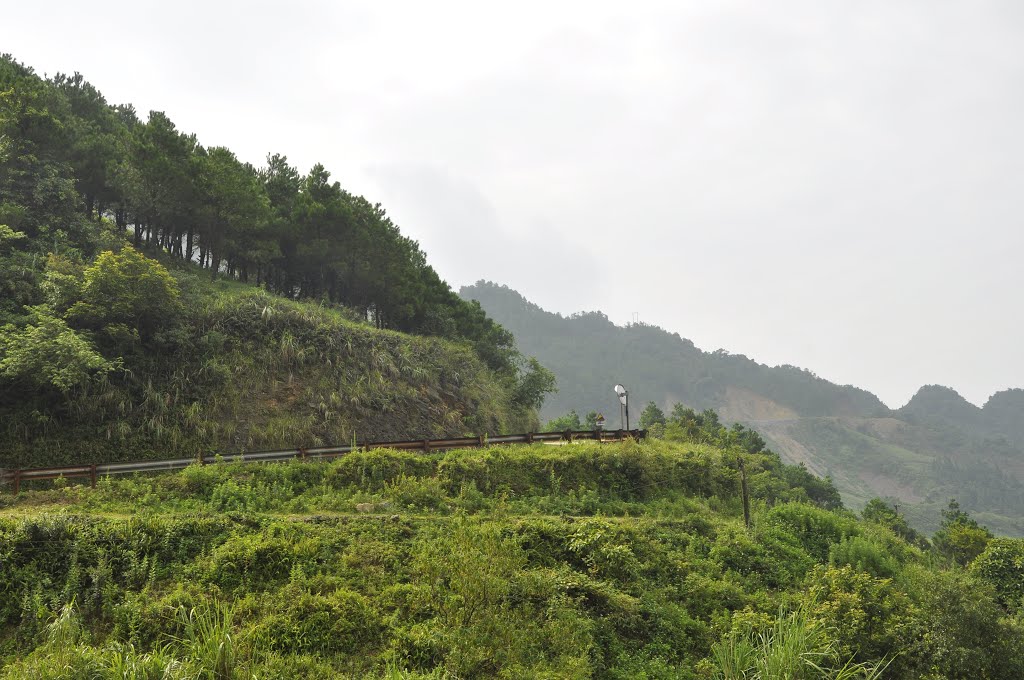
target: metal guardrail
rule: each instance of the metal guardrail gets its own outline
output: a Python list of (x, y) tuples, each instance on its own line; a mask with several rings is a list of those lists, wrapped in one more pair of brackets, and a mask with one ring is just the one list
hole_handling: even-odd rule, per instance
[(478, 448), (498, 444), (528, 444), (542, 442), (586, 440), (606, 442), (619, 442), (628, 438), (641, 439), (646, 436), (646, 430), (605, 430), (553, 432), (438, 439), (434, 440), (427, 439), (356, 443), (351, 445), (304, 448), (219, 455), (212, 458), (200, 455), (195, 458), (79, 465), (47, 468), (0, 469), (0, 487), (12, 483), (14, 494), (20, 493), (22, 482), (68, 478), (89, 478), (93, 487), (100, 476), (179, 470), (194, 464), (210, 464), (220, 462), (283, 462), (291, 460), (329, 460), (355, 451), (376, 449), (417, 450), (425, 452), (466, 448)]

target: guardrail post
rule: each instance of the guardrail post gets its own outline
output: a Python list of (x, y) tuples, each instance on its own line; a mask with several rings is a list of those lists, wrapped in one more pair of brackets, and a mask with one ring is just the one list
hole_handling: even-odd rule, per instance
[(424, 452), (429, 452), (430, 450), (430, 440), (428, 439), (424, 439), (422, 443), (422, 448)]
[(95, 463), (90, 466), (90, 475), (91, 487), (94, 488), (96, 487), (97, 477), (97, 467)]
[(22, 473), (20, 469), (14, 470), (14, 494), (17, 495), (20, 493), (20, 489), (21, 475)]
[(526, 443), (531, 444), (533, 443), (534, 439), (534, 435), (532, 432), (528, 432), (527, 434), (526, 432)]
[(478, 435), (478, 448), (483, 448), (485, 445), (485, 439), (484, 435), (480, 434), (482, 435)]
[(307, 452), (305, 448), (300, 447), (299, 450), (299, 455), (301, 460), (305, 461), (307, 458)]

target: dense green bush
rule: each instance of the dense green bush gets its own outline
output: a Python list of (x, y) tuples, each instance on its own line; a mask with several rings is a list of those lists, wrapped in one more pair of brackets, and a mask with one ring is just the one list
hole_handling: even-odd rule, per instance
[(807, 505), (796, 503), (785, 503), (769, 509), (762, 517), (761, 521), (769, 524), (773, 524), (793, 534), (809, 554), (818, 561), (827, 561), (831, 546), (849, 536), (859, 535), (861, 531), (855, 518)]
[(996, 538), (988, 543), (986, 548), (971, 564), (971, 572), (994, 588), (1000, 603), (1014, 613), (1019, 611), (1024, 603), (1024, 539)]

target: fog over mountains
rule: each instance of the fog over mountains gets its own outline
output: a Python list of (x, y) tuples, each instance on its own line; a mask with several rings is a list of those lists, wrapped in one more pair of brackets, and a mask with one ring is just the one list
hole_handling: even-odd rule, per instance
[(848, 506), (857, 508), (873, 496), (889, 497), (916, 525), (929, 530), (939, 521), (939, 509), (954, 497), (996, 531), (1024, 535), (1024, 389), (1011, 389), (996, 393), (980, 408), (949, 387), (924, 385), (904, 407), (890, 410), (875, 394), (851, 385), (836, 385), (803, 368), (787, 365), (771, 367), (725, 350), (705, 352), (677, 333), (643, 323), (617, 327), (601, 312), (585, 312), (566, 317), (546, 311), (505, 286), (482, 281), (459, 291), (464, 298), (479, 300), (485, 311), (513, 333), (523, 354), (535, 356), (558, 377), (559, 391), (546, 402), (542, 415), (551, 419), (574, 409), (581, 415), (592, 410), (603, 412), (613, 425), (619, 423), (618, 405), (611, 388), (618, 381), (630, 388), (633, 419), (649, 400), (666, 410), (678, 401), (696, 409), (715, 408), (724, 422), (739, 422), (757, 429), (786, 461), (805, 463), (814, 473), (833, 476)]

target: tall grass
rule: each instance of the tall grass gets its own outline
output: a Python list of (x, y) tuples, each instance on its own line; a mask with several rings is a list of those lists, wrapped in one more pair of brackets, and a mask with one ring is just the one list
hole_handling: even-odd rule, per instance
[(178, 609), (177, 615), (185, 632), (176, 640), (189, 658), (191, 667), (198, 675), (192, 676), (209, 680), (231, 680), (236, 677), (239, 670), (239, 651), (234, 631), (235, 610), (233, 605), (227, 603), (219, 602), (212, 605), (205, 605), (186, 610), (183, 606)]
[(715, 677), (720, 680), (817, 680), (821, 678), (836, 680), (877, 680), (888, 665), (887, 661), (871, 664), (839, 659), (837, 645), (822, 626), (809, 618), (802, 608), (787, 613), (782, 608), (770, 628), (760, 631), (749, 630), (744, 634), (735, 633), (712, 646), (712, 659), (717, 665)]

